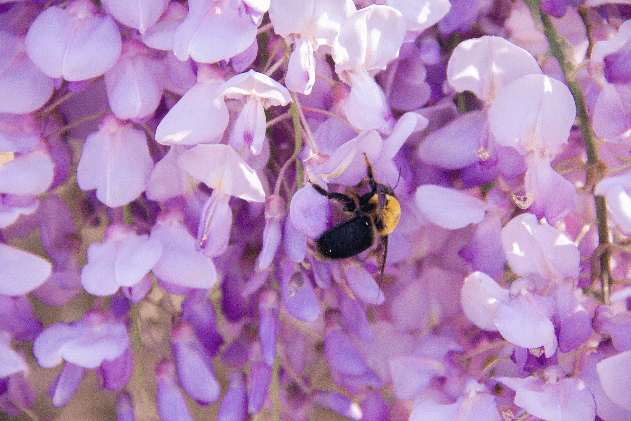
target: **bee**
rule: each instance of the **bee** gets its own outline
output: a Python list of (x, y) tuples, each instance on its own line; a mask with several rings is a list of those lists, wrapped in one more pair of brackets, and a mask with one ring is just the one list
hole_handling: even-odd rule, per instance
[[(383, 277), (388, 248), (388, 236), (396, 227), (401, 217), (401, 207), (392, 188), (378, 182), (374, 178), (372, 167), (365, 153), (364, 155), (367, 169), (367, 178), (363, 180), (350, 191), (350, 196), (342, 193), (330, 192), (315, 184), (311, 183), (316, 191), (331, 200), (339, 202), (343, 205), (342, 210), (350, 219), (339, 224), (324, 232), (316, 241), (317, 250), (320, 255), (329, 259), (344, 259), (357, 255), (373, 246), (379, 239), (383, 251), (379, 264), (380, 277)], [(363, 194), (359, 194), (360, 189), (367, 184), (371, 190)]]

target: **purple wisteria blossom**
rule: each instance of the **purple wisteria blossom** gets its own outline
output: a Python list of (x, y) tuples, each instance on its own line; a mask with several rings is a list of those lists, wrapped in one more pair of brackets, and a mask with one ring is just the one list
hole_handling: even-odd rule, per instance
[(526, 421), (623, 421), (631, 419), (631, 15), (623, 0), (82, 0), (50, 1), (0, 1), (0, 418), (33, 419), (203, 420)]

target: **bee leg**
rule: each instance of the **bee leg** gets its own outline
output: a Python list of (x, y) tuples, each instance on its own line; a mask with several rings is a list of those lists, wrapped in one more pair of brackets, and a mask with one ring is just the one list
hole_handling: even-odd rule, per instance
[(356, 204), (354, 200), (350, 197), (344, 194), (335, 192), (328, 192), (324, 189), (318, 185), (310, 181), (309, 182), (313, 188), (320, 194), (328, 198), (328, 199), (337, 201), (343, 204), (343, 208), (344, 212), (354, 212), (356, 209)]

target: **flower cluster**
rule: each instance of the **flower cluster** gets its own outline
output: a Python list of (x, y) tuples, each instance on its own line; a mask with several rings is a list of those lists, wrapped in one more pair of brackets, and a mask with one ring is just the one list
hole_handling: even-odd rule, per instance
[(22, 419), (73, 419), (164, 420), (459, 420), (631, 420), (631, 277), (631, 7), (626, 0), (187, 0), (44, 1), (0, 1), (0, 412)]

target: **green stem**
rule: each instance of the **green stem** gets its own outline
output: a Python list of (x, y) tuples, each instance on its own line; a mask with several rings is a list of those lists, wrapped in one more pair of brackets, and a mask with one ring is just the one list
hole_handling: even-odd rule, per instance
[(304, 173), (303, 169), (302, 164), (297, 156), (302, 149), (303, 145), (302, 140), (302, 128), (300, 120), (300, 116), (297, 103), (297, 96), (292, 93), (292, 98), (293, 100), (290, 105), (289, 114), (291, 115), (293, 124), (295, 142), (294, 147), (294, 153), (296, 157), (296, 181), (299, 188), (303, 186), (303, 182)]
[[(536, 24), (542, 25), (544, 33), (550, 45), (550, 52), (559, 62), (566, 79), (567, 84), (574, 99), (577, 110), (578, 123), (582, 133), (587, 154), (587, 174), (586, 187), (591, 191), (602, 178), (605, 172), (605, 165), (599, 160), (596, 142), (592, 125), (588, 112), (586, 101), (576, 77), (577, 69), (566, 53), (571, 47), (567, 40), (560, 36), (556, 30), (550, 17), (540, 10), (541, 0), (524, 0), (531, 12)], [(607, 212), (605, 198), (601, 196), (595, 196), (599, 243), (603, 247), (609, 245), (609, 233), (607, 223)], [(603, 293), (603, 301), (608, 304), (611, 280), (610, 251), (605, 251), (600, 257), (600, 275)]]

